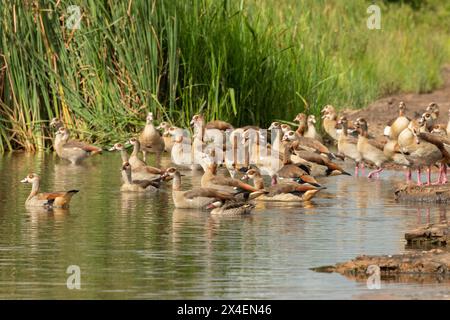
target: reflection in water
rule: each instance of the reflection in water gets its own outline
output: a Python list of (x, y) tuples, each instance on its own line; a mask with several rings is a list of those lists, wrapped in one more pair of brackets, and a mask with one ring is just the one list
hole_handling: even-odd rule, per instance
[[(349, 260), (360, 254), (381, 254), (405, 252), (404, 232), (423, 223), (434, 223), (446, 220), (447, 206), (402, 204), (394, 201), (392, 192), (396, 183), (403, 181), (402, 172), (386, 172), (380, 181), (344, 176), (324, 178), (319, 181), (327, 186), (313, 201), (290, 205), (280, 203), (258, 202), (252, 215), (230, 217), (212, 216), (206, 211), (173, 209), (170, 182), (159, 191), (151, 194), (120, 193), (120, 154), (108, 153), (88, 159), (82, 166), (75, 166), (44, 153), (34, 155), (15, 153), (0, 158), (0, 298), (157, 298), (304, 298), (308, 299), (373, 297), (374, 292), (368, 292), (364, 279), (355, 282), (337, 274), (321, 274), (313, 272), (309, 268)], [(23, 207), (30, 189), (18, 182), (31, 171), (41, 175), (41, 190), (46, 191), (77, 189), (81, 191), (72, 199), (70, 210), (43, 210)], [(439, 292), (448, 290), (448, 284), (425, 281), (403, 283), (402, 279), (382, 279), (383, 294), (392, 297), (420, 298), (441, 297)], [(69, 290), (65, 287), (67, 266), (80, 265), (82, 276), (82, 290)], [(183, 188), (199, 186), (201, 176), (198, 172), (184, 171)], [(171, 167), (170, 158), (165, 156), (159, 161), (162, 167)], [(152, 157), (150, 164), (155, 165), (156, 158)], [(412, 296), (412, 292), (421, 292), (419, 296)]]

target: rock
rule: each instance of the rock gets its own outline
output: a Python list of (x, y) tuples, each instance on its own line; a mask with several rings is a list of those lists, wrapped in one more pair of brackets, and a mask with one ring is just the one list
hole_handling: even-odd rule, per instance
[(368, 278), (374, 265), (379, 271), (382, 280), (387, 280), (409, 282), (431, 282), (440, 281), (450, 282), (450, 252), (437, 249), (432, 250), (394, 255), (368, 256), (364, 255), (359, 256), (352, 260), (332, 266), (325, 266), (311, 269), (317, 272), (328, 272), (326, 273), (336, 272), (345, 276), (358, 280), (363, 280)]
[(428, 245), (437, 246), (445, 246), (449, 243), (450, 239), (450, 223), (446, 222), (435, 224), (428, 224), (407, 232), (405, 234), (405, 238), (407, 242), (407, 247), (413, 247), (430, 246)]
[(402, 184), (394, 191), (396, 201), (415, 202), (440, 203), (450, 203), (450, 184), (440, 185), (423, 186), (419, 186), (411, 184)]

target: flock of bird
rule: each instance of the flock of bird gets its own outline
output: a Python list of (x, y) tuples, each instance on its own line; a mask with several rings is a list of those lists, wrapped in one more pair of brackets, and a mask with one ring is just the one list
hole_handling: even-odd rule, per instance
[[(335, 107), (328, 105), (321, 110), (323, 128), (327, 135), (326, 139), (336, 146), (337, 151), (333, 152), (324, 144), (324, 138), (315, 130), (316, 120), (314, 115), (298, 114), (294, 120), (298, 125), (295, 131), (287, 124), (274, 121), (266, 131), (254, 125), (235, 129), (230, 123), (219, 120), (206, 122), (201, 114), (194, 115), (191, 122), (194, 134), (190, 137), (186, 134), (187, 130), (162, 122), (155, 128), (152, 112), (148, 113), (145, 127), (139, 136), (128, 140), (134, 149), (129, 155), (125, 144), (117, 143), (108, 151), (119, 151), (121, 156), (122, 192), (155, 192), (171, 181), (174, 206), (178, 208), (211, 210), (211, 214), (233, 215), (250, 213), (257, 201), (300, 202), (311, 200), (324, 187), (315, 178), (321, 176), (349, 175), (338, 162), (347, 159), (355, 161), (355, 176), (365, 173), (365, 165), (375, 169), (366, 177), (378, 179), (386, 164), (393, 163), (405, 167), (407, 183), (412, 183), (412, 170), (417, 170), (417, 184), (422, 186), (421, 169), (427, 168), (427, 185), (431, 185), (431, 168), (435, 165), (439, 166), (439, 176), (435, 184), (445, 184), (447, 180), (447, 166), (450, 162), (450, 124), (438, 124), (439, 106), (435, 103), (430, 103), (423, 114), (417, 119), (406, 118), (406, 105), (400, 101), (397, 116), (386, 125), (383, 137), (373, 137), (368, 131), (368, 122), (361, 117), (351, 122), (344, 116), (338, 117)], [(58, 156), (76, 165), (88, 157), (103, 152), (101, 148), (70, 138), (70, 133), (61, 120), (54, 118), (49, 125), (55, 128), (54, 149)], [(39, 176), (32, 172), (20, 182), (32, 183), (32, 189), (25, 206), (35, 206), (47, 208), (68, 207), (71, 197), (79, 191), (39, 193)], [(181, 180), (183, 170), (203, 170), (200, 187), (183, 191)], [(170, 153), (174, 167), (160, 168), (147, 165), (147, 157), (149, 153), (157, 154), (157, 160), (163, 152)], [(270, 184), (265, 181), (265, 175), (270, 179)], [(266, 132), (272, 133), (269, 140)]]

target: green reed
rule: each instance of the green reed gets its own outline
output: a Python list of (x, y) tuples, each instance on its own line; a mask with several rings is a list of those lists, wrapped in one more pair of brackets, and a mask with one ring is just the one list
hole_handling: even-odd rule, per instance
[[(34, 150), (49, 147), (52, 134), (47, 121), (58, 116), (81, 138), (105, 145), (128, 138), (141, 130), (147, 110), (154, 112), (159, 121), (166, 120), (185, 127), (194, 113), (203, 112), (208, 120), (218, 118), (240, 125), (252, 123), (265, 126), (273, 119), (292, 120), (296, 113), (303, 111), (317, 114), (323, 105), (330, 103), (340, 107), (360, 108), (379, 97), (400, 91), (427, 92), (441, 85), (440, 68), (449, 61), (450, 43), (450, 6), (430, 0), (418, 7), (402, 3), (382, 3), (382, 30), (368, 30), (366, 25), (368, 1), (278, 0), (141, 0), (113, 1), (74, 0), (28, 1), (11, 0), (0, 7), (0, 152), (16, 149)], [(65, 28), (73, 21), (73, 12), (68, 11), (69, 5), (78, 5), (82, 12), (80, 29)]]

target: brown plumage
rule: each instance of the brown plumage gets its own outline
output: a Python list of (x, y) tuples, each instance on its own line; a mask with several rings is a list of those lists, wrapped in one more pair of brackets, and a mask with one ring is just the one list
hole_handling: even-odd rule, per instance
[(255, 188), (237, 179), (226, 177), (216, 175), (217, 171), (217, 163), (213, 163), (208, 165), (207, 169), (203, 175), (201, 179), (201, 185), (204, 189), (206, 187), (211, 188), (228, 191), (229, 192), (236, 192), (235, 188), (251, 192), (257, 191)]
[(26, 206), (35, 207), (40, 207), (48, 209), (55, 208), (67, 208), (70, 202), (73, 195), (79, 192), (78, 190), (71, 190), (63, 192), (55, 192), (39, 193), (40, 177), (33, 173), (20, 181), (23, 183), (32, 183), (32, 189), (30, 194), (26, 200), (25, 203)]

